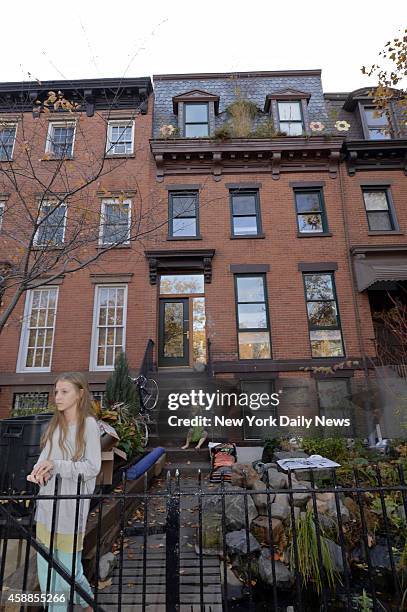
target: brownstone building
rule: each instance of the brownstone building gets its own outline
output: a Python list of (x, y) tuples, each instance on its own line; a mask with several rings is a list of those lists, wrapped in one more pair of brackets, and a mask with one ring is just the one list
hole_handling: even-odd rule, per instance
[[(350, 416), (350, 426), (342, 431), (345, 436), (372, 434), (378, 422), (386, 435), (395, 435), (392, 419), (394, 402), (379, 379), (384, 372), (391, 375), (391, 384), (404, 389), (405, 369), (394, 360), (377, 366), (378, 327), (372, 313), (392, 306), (391, 295), (405, 300), (407, 273), (406, 150), (405, 127), (394, 105), (386, 116), (377, 117), (367, 91), (323, 94), (319, 70), (231, 74), (155, 75), (153, 95), (149, 79), (44, 84), (36, 89), (12, 83), (1, 85), (0, 136), (4, 151), (0, 171), (21, 154), (20, 115), (16, 111), (16, 98), (23, 89), (29, 100), (45, 100), (47, 91), (55, 89), (82, 102), (74, 120), (59, 110), (34, 117), (27, 101), (24, 122), (34, 130), (40, 174), (57, 161), (59, 142), (71, 148), (69, 158), (61, 163), (64, 177), (79, 171), (81, 155), (89, 165), (89, 150), (105, 160), (103, 177), (88, 186), (86, 206), (101, 217), (98, 242), (89, 249), (112, 246), (99, 260), (80, 271), (60, 276), (25, 293), (0, 337), (0, 415), (5, 416), (32, 401), (47, 403), (56, 373), (68, 370), (85, 370), (94, 393), (102, 393), (118, 351), (125, 350), (132, 368), (137, 372), (146, 353), (158, 371), (163, 416), (168, 392), (197, 388), (234, 390), (238, 392), (280, 392), (280, 414)], [(15, 195), (0, 185), (0, 198), (3, 203), (1, 260), (7, 261), (10, 229), (6, 205)], [(68, 199), (62, 223), (44, 225), (60, 243), (68, 239), (70, 216)], [(255, 440), (265, 435), (259, 428), (243, 426), (236, 436)], [(131, 238), (114, 247), (115, 236), (132, 228)], [(3, 309), (8, 304), (7, 272), (4, 283)], [(270, 414), (270, 407), (257, 413)]]

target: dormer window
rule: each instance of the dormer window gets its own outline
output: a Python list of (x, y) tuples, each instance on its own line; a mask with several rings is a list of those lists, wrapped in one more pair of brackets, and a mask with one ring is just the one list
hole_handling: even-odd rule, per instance
[(264, 110), (265, 112), (269, 113), (272, 118), (276, 130), (284, 133), (288, 136), (300, 136), (308, 131), (308, 104), (311, 94), (306, 92), (292, 89), (283, 89), (267, 95)]
[(381, 111), (374, 106), (372, 98), (373, 90), (370, 88), (362, 88), (349, 93), (343, 105), (343, 109), (348, 112), (355, 113), (359, 110), (359, 114), (363, 132), (363, 137), (367, 140), (387, 140), (397, 137), (400, 131), (391, 101), (390, 102), (387, 110)]
[(301, 102), (299, 101), (278, 101), (279, 128), (281, 132), (285, 132), (289, 136), (297, 136), (302, 134), (304, 130), (304, 125), (301, 108)]
[(218, 112), (219, 108), (219, 97), (208, 92), (200, 90), (193, 90), (182, 94), (178, 95), (173, 98), (173, 112), (178, 118), (178, 125), (181, 137), (192, 138), (207, 138), (213, 133), (215, 126), (215, 116)]
[(375, 140), (390, 139), (392, 138), (391, 131), (391, 127), (386, 113), (384, 111), (381, 115), (374, 106), (363, 106), (363, 111), (366, 134), (369, 139)]
[(184, 114), (185, 118), (184, 133), (185, 137), (209, 137), (209, 122), (208, 103), (197, 103), (184, 103)]

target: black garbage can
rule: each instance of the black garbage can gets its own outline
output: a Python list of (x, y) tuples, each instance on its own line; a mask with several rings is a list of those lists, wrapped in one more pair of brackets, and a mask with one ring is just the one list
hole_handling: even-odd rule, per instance
[(43, 413), (19, 417), (8, 418), (0, 420), (0, 491), (7, 491), (10, 487), (14, 491), (23, 491), (27, 490), (27, 482), (26, 477), (31, 471), (39, 456), (41, 451), (40, 442), (41, 437), (54, 413)]

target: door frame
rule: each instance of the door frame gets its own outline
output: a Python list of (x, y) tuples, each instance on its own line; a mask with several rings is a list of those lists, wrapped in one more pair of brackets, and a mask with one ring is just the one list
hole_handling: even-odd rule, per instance
[[(159, 300), (158, 350), (158, 366), (175, 366), (190, 366), (190, 348), (191, 344), (190, 323), (190, 303), (189, 296), (176, 297), (173, 296), (169, 297), (160, 297)], [(183, 357), (166, 357), (163, 355), (164, 333), (164, 322), (165, 304), (168, 303), (183, 303)]]

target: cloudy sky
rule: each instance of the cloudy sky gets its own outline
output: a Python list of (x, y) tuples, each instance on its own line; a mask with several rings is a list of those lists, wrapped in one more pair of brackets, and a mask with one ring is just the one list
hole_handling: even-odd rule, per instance
[(360, 71), (360, 67), (375, 62), (382, 45), (399, 34), (406, 21), (405, 0), (391, 0), (387, 6), (367, 0), (344, 0), (334, 3), (318, 0), (303, 2), (298, 0), (216, 1), (157, 0), (142, 2), (124, 0), (89, 2), (56, 3), (16, 1), (2, 6), (1, 15), (2, 19), (0, 81), (19, 81), (34, 78), (41, 80), (98, 77), (132, 77), (168, 73), (249, 71), (254, 70), (307, 69), (321, 68), (324, 91), (349, 91), (371, 83)]

